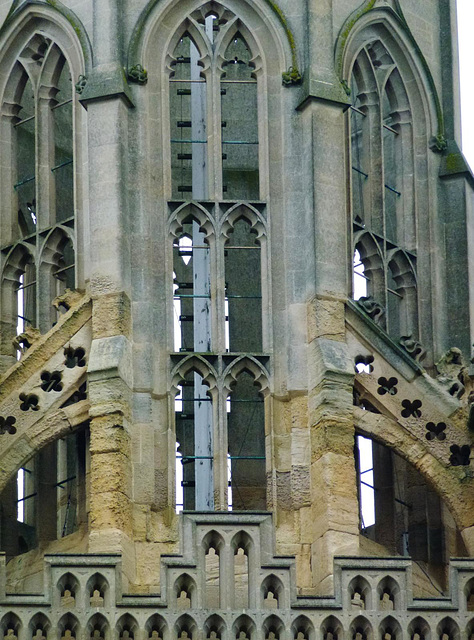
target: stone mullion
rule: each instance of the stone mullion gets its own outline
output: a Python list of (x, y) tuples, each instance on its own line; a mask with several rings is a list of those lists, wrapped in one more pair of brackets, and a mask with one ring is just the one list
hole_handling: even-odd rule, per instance
[(220, 608), (224, 610), (232, 609), (235, 601), (234, 594), (234, 556), (233, 551), (229, 543), (227, 542), (219, 551), (219, 572)]
[(222, 156), (223, 151), (222, 146), (222, 138), (221, 117), (220, 72), (216, 69), (214, 73), (207, 73), (206, 77), (207, 85), (207, 99), (208, 111), (207, 115), (208, 167), (209, 198), (221, 200), (226, 197), (223, 193)]
[(227, 423), (226, 404), (227, 390), (224, 388), (213, 394), (213, 413), (214, 431), (213, 435), (214, 463), (213, 467), (214, 489), (214, 510), (227, 511), (228, 506), (227, 453), (228, 449), (227, 434)]
[(39, 92), (36, 114), (36, 171), (37, 229), (41, 230), (52, 226), (55, 221), (55, 183), (54, 176), (51, 170), (54, 166), (54, 123), (51, 108), (55, 103), (50, 96), (51, 87), (42, 87)]
[[(54, 101), (50, 95), (56, 91), (48, 87), (40, 87), (36, 112), (36, 192), (37, 232), (53, 225), (55, 221), (55, 179), (51, 170), (54, 165), (54, 154), (53, 115), (51, 111)], [(39, 259), (41, 248), (38, 244), (37, 249), (36, 271), (37, 309), (37, 325), (43, 333), (51, 328), (54, 319), (52, 311), (52, 301), (56, 296), (56, 283), (52, 274), (54, 266), (51, 262), (47, 263), (41, 257), (41, 264)]]
[(399, 169), (401, 178), (400, 183), (397, 187), (401, 193), (400, 211), (398, 217), (397, 225), (398, 229), (403, 230), (403, 238), (398, 234), (398, 240), (404, 248), (411, 251), (416, 250), (417, 244), (417, 233), (415, 213), (414, 170), (414, 158), (413, 129), (409, 113), (402, 112), (398, 114), (399, 120), (397, 127), (398, 135), (397, 140)]
[(1, 187), (0, 192), (0, 200), (2, 212), (2, 216), (0, 216), (0, 246), (5, 246), (11, 243), (17, 239), (19, 234), (18, 219), (18, 201), (16, 193), (13, 186), (18, 180), (17, 171), (17, 137), (16, 130), (13, 125), (17, 121), (19, 121), (18, 114), (20, 106), (16, 104), (3, 105), (3, 112), (0, 116), (0, 131), (2, 152), (0, 162), (0, 183)]
[(380, 109), (375, 94), (366, 94), (364, 106), (360, 108), (365, 112), (363, 136), (363, 147), (365, 158), (364, 165), (368, 174), (368, 208), (366, 221), (371, 231), (381, 235), (385, 235), (385, 224), (383, 212), (384, 208), (384, 177), (382, 149), (382, 125)]

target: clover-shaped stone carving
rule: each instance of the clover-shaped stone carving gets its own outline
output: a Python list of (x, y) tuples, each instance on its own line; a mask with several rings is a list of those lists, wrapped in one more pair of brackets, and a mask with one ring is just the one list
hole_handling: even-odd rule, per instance
[(86, 366), (85, 351), (82, 347), (74, 348), (68, 347), (64, 349), (65, 361), (65, 365), (67, 368), (82, 367)]
[(18, 396), (21, 401), (20, 408), (23, 411), (33, 410), (34, 411), (38, 411), (40, 407), (38, 404), (39, 400), (37, 395), (31, 394), (22, 393)]
[(415, 399), (413, 402), (405, 398), (402, 402), (402, 406), (403, 408), (401, 412), (402, 417), (406, 418), (410, 417), (414, 417), (419, 418), (422, 414), (421, 410), (422, 402), (421, 400)]
[(374, 359), (374, 355), (357, 355), (355, 358), (355, 369), (358, 374), (363, 372), (368, 373), (372, 373), (374, 369), (373, 365)]
[(63, 387), (61, 380), (62, 380), (62, 373), (58, 371), (49, 372), (44, 370), (41, 375), (41, 381), (42, 379), (41, 388), (42, 390), (48, 392), (54, 391), (59, 393)]
[(451, 454), (450, 458), (450, 462), (452, 466), (468, 466), (470, 463), (470, 455), (471, 447), (468, 445), (461, 445), (463, 446), (456, 445), (452, 445), (450, 448)]
[(12, 435), (16, 433), (17, 429), (14, 425), (16, 422), (16, 418), (13, 416), (8, 416), (5, 418), (2, 416), (0, 416), (0, 434), (2, 435), (8, 433)]
[(426, 439), (430, 441), (437, 439), (437, 440), (441, 441), (445, 440), (446, 436), (445, 432), (446, 428), (446, 424), (444, 422), (440, 422), (436, 424), (432, 422), (428, 422), (426, 426), (427, 431), (426, 435)]
[(384, 377), (380, 377), (378, 380), (379, 387), (376, 392), (380, 395), (388, 394), (391, 395), (396, 395), (398, 391), (397, 387), (398, 381), (397, 377), (392, 377), (388, 379)]

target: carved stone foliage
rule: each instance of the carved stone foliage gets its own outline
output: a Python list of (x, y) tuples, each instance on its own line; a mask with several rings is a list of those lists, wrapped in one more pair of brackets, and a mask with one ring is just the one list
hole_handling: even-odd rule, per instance
[(436, 368), (438, 372), (437, 379), (440, 384), (445, 387), (449, 394), (460, 399), (465, 391), (465, 383), (468, 376), (468, 371), (463, 359), (461, 350), (457, 348), (452, 348), (446, 352), (436, 364)]
[(385, 314), (384, 309), (373, 297), (369, 296), (367, 297), (362, 297), (357, 300), (357, 303), (362, 309), (370, 318), (376, 322), (381, 322)]
[(400, 346), (414, 359), (419, 362), (425, 358), (426, 354), (425, 350), (419, 341), (413, 339), (412, 334), (407, 336), (402, 336), (399, 341)]

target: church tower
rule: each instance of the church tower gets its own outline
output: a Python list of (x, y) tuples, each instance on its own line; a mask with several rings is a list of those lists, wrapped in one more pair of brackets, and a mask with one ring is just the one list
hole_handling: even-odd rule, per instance
[(0, 640), (473, 640), (474, 624), (474, 481), (471, 458), (474, 431), (471, 296), (474, 292), (473, 176), (461, 153), (456, 12), (453, 0), (4, 0), (0, 14)]

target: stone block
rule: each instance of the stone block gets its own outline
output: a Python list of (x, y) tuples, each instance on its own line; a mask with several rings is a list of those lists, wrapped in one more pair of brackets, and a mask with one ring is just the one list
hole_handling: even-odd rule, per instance
[(308, 320), (307, 341), (311, 342), (316, 339), (323, 338), (334, 341), (343, 342), (345, 338), (345, 305), (343, 300), (336, 299), (316, 297), (308, 303), (308, 308), (307, 312)]
[(131, 329), (131, 305), (128, 296), (123, 292), (98, 296), (93, 299), (93, 313), (92, 318), (93, 338), (98, 339), (121, 335), (129, 336)]

